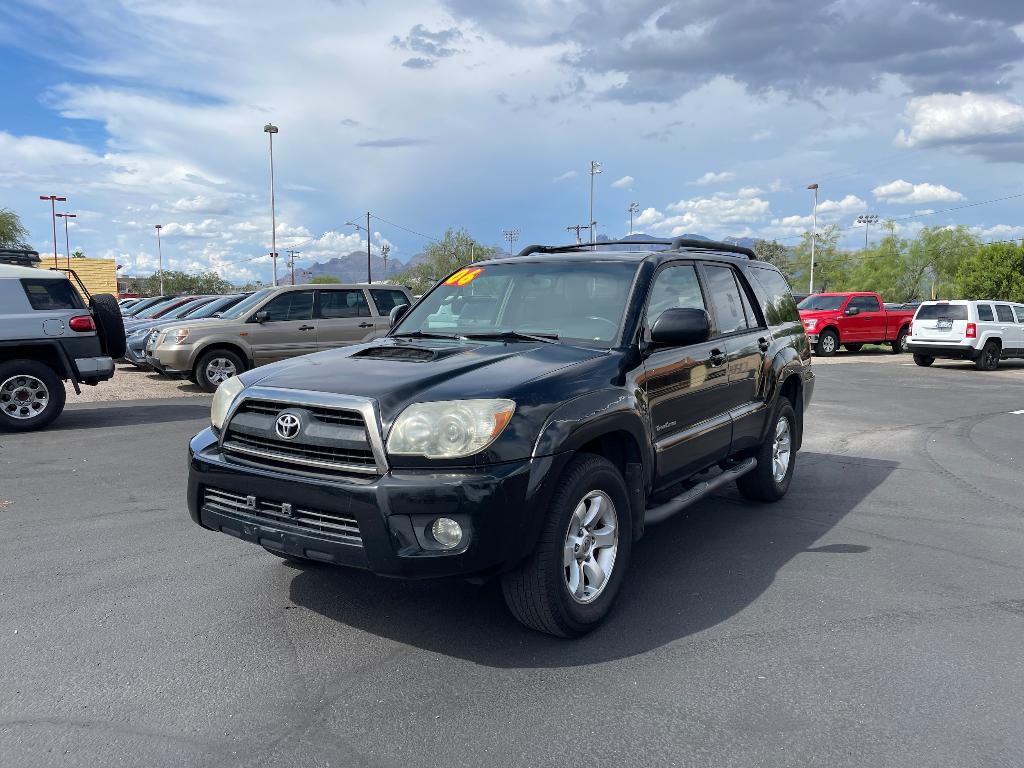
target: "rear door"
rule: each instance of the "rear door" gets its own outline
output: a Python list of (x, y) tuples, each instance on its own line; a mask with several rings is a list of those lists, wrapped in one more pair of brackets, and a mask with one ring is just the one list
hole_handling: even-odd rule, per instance
[(256, 312), (267, 312), (267, 320), (262, 323), (251, 323), (246, 326), (252, 350), (257, 366), (317, 351), (317, 336), (316, 323), (313, 319), (314, 290), (297, 291), (287, 291), (279, 294), (260, 307)]
[(1008, 304), (999, 303), (994, 306), (996, 315), (996, 319), (1001, 337), (1003, 350), (1009, 355), (1013, 355), (1017, 354), (1016, 350), (1020, 344), (1019, 331), (1014, 314), (1013, 307)]
[[(727, 456), (731, 439), (731, 421), (729, 406), (727, 356), (721, 339), (713, 339), (703, 343), (684, 347), (657, 348), (646, 358), (641, 378), (647, 399), (654, 437), (659, 484), (666, 485), (684, 479), (698, 470)], [(707, 308), (695, 264), (688, 262), (673, 262), (661, 268), (655, 276), (648, 299), (645, 317), (646, 335), (661, 313), (670, 308)]]
[(362, 342), (373, 338), (383, 332), (377, 333), (377, 322), (381, 319), (373, 317), (364, 289), (360, 288), (348, 289), (321, 289), (317, 291), (318, 318), (317, 346), (321, 350), (336, 348)]

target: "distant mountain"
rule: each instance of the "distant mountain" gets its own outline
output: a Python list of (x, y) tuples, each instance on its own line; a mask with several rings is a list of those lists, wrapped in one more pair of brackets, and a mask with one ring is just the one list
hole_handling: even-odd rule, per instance
[[(307, 267), (296, 270), (297, 280), (308, 281), (314, 277), (325, 276), (335, 276), (345, 283), (357, 283), (366, 281), (366, 251), (354, 251), (342, 256), (333, 258), (323, 262), (317, 262)], [(387, 274), (384, 273), (385, 261), (376, 254), (371, 255), (371, 269), (374, 282), (393, 277), (407, 268), (423, 262), (425, 258), (424, 253), (414, 255), (406, 263), (393, 258), (387, 259)]]

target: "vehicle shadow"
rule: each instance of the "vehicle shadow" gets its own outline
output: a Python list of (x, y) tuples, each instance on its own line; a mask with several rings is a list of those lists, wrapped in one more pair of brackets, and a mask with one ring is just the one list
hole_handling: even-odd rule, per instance
[(182, 398), (182, 402), (162, 402), (158, 404), (141, 404), (131, 401), (113, 401), (102, 403), (90, 403), (67, 408), (53, 424), (46, 429), (47, 433), (82, 429), (139, 426), (194, 420), (209, 420), (210, 406), (209, 401), (190, 398)]
[(322, 565), (291, 565), (297, 571), (290, 585), (290, 600), (330, 619), (408, 645), (497, 668), (558, 667), (595, 663), (643, 653), (717, 625), (747, 607), (771, 586), (778, 570), (800, 553), (813, 552), (816, 556), (856, 557), (870, 548), (856, 541), (814, 545), (891, 474), (897, 463), (857, 457), (802, 452), (796, 477), (787, 498), (775, 505), (755, 505), (744, 501), (734, 489), (710, 499), (650, 530), (634, 548), (630, 572), (607, 624), (585, 638), (569, 642), (533, 632), (519, 625), (505, 609), (499, 588), (493, 583), (481, 587), (458, 581), (407, 582), (384, 579), (365, 572)]

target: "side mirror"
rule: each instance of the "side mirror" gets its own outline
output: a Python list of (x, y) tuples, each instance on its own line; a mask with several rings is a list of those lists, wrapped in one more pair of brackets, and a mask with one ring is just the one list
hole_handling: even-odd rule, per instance
[(848, 316), (854, 316), (859, 314), (859, 308), (855, 307), (849, 307), (845, 310), (844, 314)]
[(700, 343), (709, 340), (711, 331), (709, 316), (705, 310), (693, 308), (673, 308), (664, 311), (656, 320), (651, 330), (651, 341), (653, 345), (670, 347), (687, 346)]
[(269, 319), (269, 312), (265, 310), (261, 310), (253, 315), (252, 321), (261, 324), (266, 323)]
[(403, 318), (410, 308), (410, 304), (401, 304), (392, 308), (389, 314), (390, 327), (394, 327)]

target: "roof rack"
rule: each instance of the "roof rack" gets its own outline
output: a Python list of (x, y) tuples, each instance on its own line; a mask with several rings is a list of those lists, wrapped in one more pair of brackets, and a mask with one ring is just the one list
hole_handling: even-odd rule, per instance
[(536, 253), (556, 253), (586, 250), (596, 246), (665, 245), (667, 250), (697, 249), (723, 252), (746, 256), (749, 260), (758, 260), (752, 249), (724, 242), (680, 237), (669, 239), (619, 240), (557, 246), (533, 245), (527, 246), (520, 251), (518, 256), (524, 256)]

